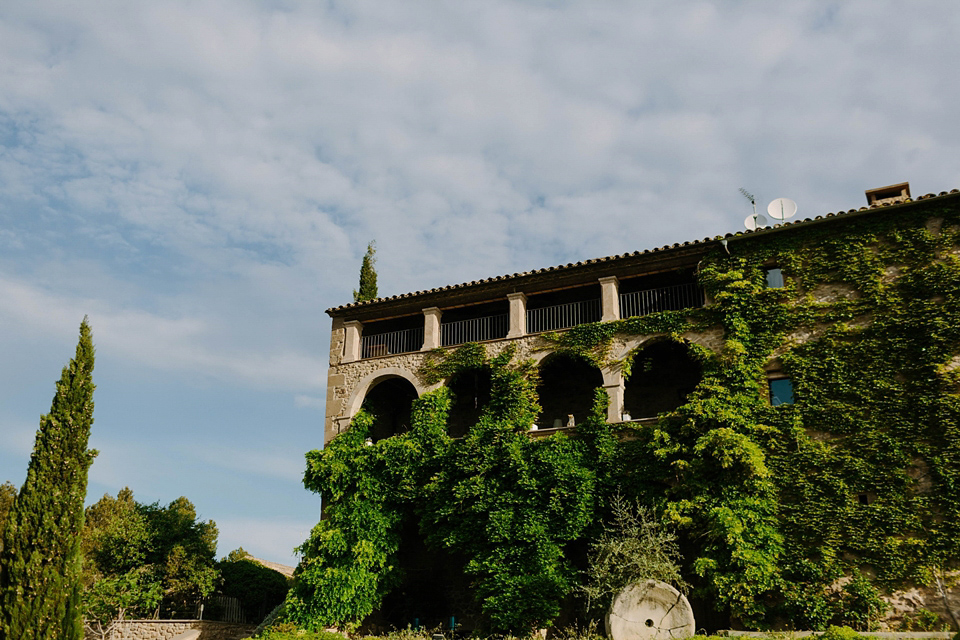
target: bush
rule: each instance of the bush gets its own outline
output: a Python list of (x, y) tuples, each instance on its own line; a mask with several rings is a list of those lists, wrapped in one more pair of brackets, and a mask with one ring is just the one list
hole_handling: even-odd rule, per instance
[(879, 592), (866, 577), (858, 573), (851, 582), (844, 586), (841, 595), (841, 602), (842, 610), (839, 617), (841, 623), (846, 624), (863, 631), (869, 631), (875, 622), (881, 618), (886, 611), (888, 605), (880, 596)]
[(821, 640), (857, 640), (862, 637), (857, 631), (847, 626), (840, 627), (831, 625), (821, 636)]
[(597, 540), (590, 545), (587, 574), (588, 582), (582, 589), (588, 597), (588, 608), (606, 609), (614, 597), (630, 583), (643, 580), (652, 579), (672, 584), (683, 590), (686, 586), (681, 576), (679, 564), (680, 558), (675, 535), (664, 528), (652, 512), (639, 503), (633, 505), (619, 494), (615, 494), (611, 501), (612, 522), (606, 526)]
[(283, 602), (290, 585), (285, 576), (256, 562), (248, 557), (238, 557), (232, 554), (218, 564), (223, 581), (220, 591), (223, 595), (238, 599), (248, 622), (259, 622), (276, 607)]

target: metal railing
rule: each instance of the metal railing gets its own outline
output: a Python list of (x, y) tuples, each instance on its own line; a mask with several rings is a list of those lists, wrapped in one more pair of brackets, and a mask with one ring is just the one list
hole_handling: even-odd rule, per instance
[(507, 314), (498, 315), (445, 323), (441, 323), (441, 346), (451, 346), (471, 342), (505, 338), (509, 328), (509, 318)]
[(601, 299), (595, 299), (558, 305), (536, 309), (528, 309), (526, 315), (526, 330), (528, 334), (569, 328), (583, 324), (600, 321), (601, 315)]
[(424, 335), (424, 329), (420, 327), (371, 335), (361, 335), (361, 358), (368, 358), (419, 351), (423, 345)]
[(704, 303), (704, 297), (702, 289), (694, 283), (683, 284), (620, 294), (620, 312), (622, 318), (641, 316), (656, 312), (701, 307)]

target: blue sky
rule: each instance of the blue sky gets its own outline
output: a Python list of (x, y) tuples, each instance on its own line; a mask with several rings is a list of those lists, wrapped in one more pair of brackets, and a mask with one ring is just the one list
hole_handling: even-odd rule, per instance
[(802, 218), (864, 205), (863, 190), (909, 180), (915, 196), (960, 187), (959, 11), (951, 0), (909, 2), (505, 2), (500, 0), (308, 2), (59, 2), (10, 0), (0, 4), (0, 381), (0, 479), (22, 483), (39, 416), (49, 409), (54, 383), (72, 353), (80, 320), (89, 314), (97, 347), (96, 413), (91, 445), (102, 452), (90, 471), (89, 502), (129, 485), (139, 501), (166, 503), (183, 494), (220, 527), (220, 555), (240, 546), (265, 559), (288, 563), (318, 516), (319, 499), (301, 486), (304, 451), (321, 446), (329, 325), (324, 309), (350, 302), (366, 243), (376, 238), (381, 295), (389, 295), (735, 231), (751, 209), (737, 188), (754, 191), (761, 207), (777, 196), (795, 199)]

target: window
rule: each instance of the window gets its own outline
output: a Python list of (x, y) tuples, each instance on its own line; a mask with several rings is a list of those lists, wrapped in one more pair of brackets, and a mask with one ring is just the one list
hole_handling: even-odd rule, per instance
[(767, 288), (784, 288), (784, 280), (781, 268), (774, 267), (765, 269), (764, 270)]
[(788, 378), (778, 378), (769, 380), (769, 385), (771, 404), (775, 406), (786, 404), (793, 404), (794, 402), (792, 381)]

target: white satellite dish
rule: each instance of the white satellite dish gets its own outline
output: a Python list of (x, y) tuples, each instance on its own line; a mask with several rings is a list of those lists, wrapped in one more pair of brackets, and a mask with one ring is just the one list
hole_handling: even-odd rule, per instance
[(767, 211), (771, 218), (782, 221), (793, 217), (797, 211), (797, 205), (793, 200), (786, 198), (777, 198), (768, 205)]
[(745, 228), (752, 231), (767, 226), (767, 220), (762, 215), (754, 214), (755, 215), (750, 215), (745, 218), (744, 222)]

